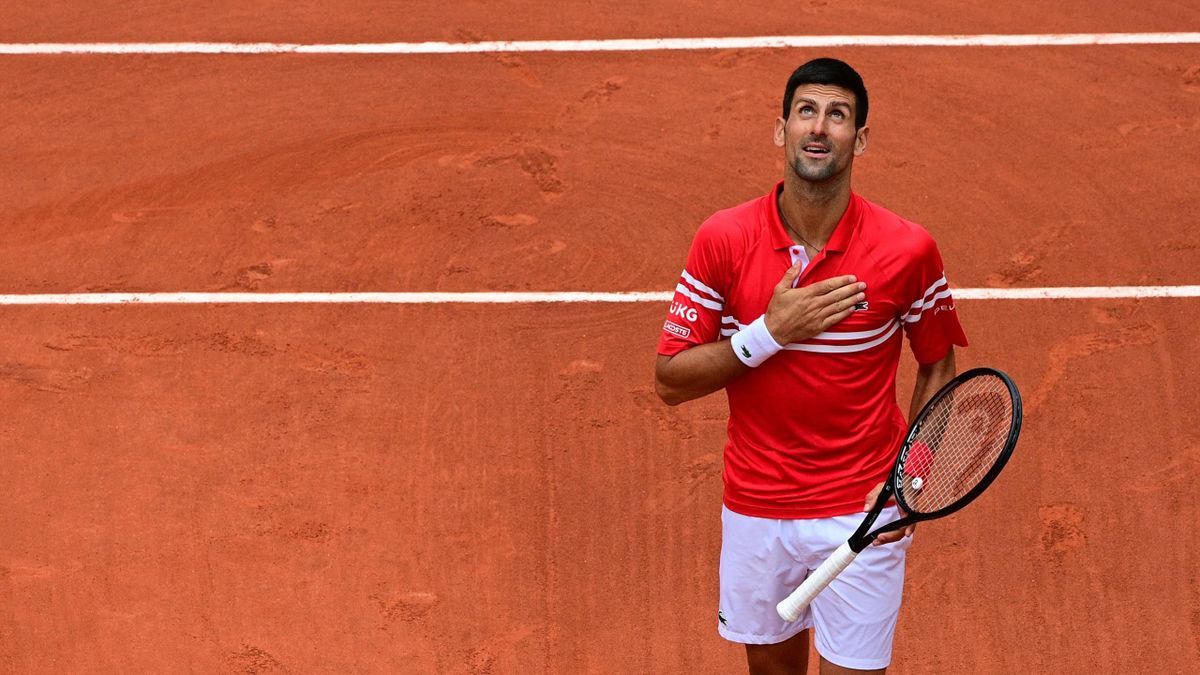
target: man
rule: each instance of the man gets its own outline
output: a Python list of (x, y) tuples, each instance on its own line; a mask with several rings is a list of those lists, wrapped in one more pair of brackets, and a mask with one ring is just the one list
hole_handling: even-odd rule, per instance
[[(904, 332), (919, 367), (908, 419), (955, 373), (953, 345), (966, 346), (936, 244), (926, 231), (851, 191), (852, 162), (868, 148), (868, 94), (857, 71), (836, 59), (816, 59), (801, 66), (790, 76), (773, 136), (787, 164), (783, 180), (767, 195), (717, 213), (702, 224), (694, 240), (659, 343), (655, 382), (659, 396), (671, 406), (726, 388), (730, 410), (724, 467), (718, 630), (726, 639), (745, 644), (751, 674), (806, 672), (811, 626), (823, 673), (886, 672), (903, 586), (904, 557), (913, 528), (881, 536), (792, 624), (780, 619), (774, 607), (853, 532), (881, 487), (908, 426), (895, 398), (895, 380)], [(898, 517), (893, 505), (879, 517), (882, 524)]]

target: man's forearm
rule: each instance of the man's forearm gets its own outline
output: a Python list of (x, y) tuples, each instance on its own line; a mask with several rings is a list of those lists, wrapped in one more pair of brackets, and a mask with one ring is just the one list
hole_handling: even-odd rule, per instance
[(956, 371), (954, 350), (952, 346), (942, 360), (929, 364), (920, 365), (918, 371), (911, 401), (908, 419), (910, 423), (934, 394), (955, 376)]
[(693, 347), (673, 356), (658, 355), (655, 374), (656, 390), (661, 399), (670, 405), (674, 405), (705, 396), (722, 388), (730, 381), (750, 370), (734, 354), (729, 341), (724, 340)]

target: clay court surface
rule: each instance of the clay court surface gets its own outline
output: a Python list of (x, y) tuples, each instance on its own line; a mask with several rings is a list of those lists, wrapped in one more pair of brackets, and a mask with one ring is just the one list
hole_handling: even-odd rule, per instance
[[(538, 304), (0, 306), (0, 671), (16, 673), (152, 672), (309, 673), (726, 673), (743, 669), (742, 650), (715, 635), (724, 395), (669, 409), (652, 392), (652, 365), (665, 302)], [(1166, 46), (797, 49), (422, 56), (1, 56), (0, 293), (222, 291), (666, 291), (674, 286), (695, 226), (714, 210), (763, 194), (783, 172), (769, 135), (787, 74), (805, 59), (829, 53), (855, 64), (871, 89), (871, 149), (856, 165), (856, 189), (935, 233), (955, 287), (1194, 285), (1200, 256), (1200, 45)], [(1199, 299), (959, 301), (971, 348), (959, 351), (959, 368), (993, 364), (1011, 373), (1025, 393), (1026, 427), (1015, 457), (994, 488), (963, 513), (919, 528), (891, 673), (1187, 673), (1200, 663), (1200, 556), (1193, 533), (1200, 471)], [(1070, 1), (1022, 3), (998, 15), (939, 1), (900, 11), (892, 3), (772, 2), (756, 9), (665, 1), (632, 16), (621, 4), (420, 3), (400, 17), (388, 3), (207, 3), (204, 10), (159, 10), (136, 3), (41, 2), (6, 11), (0, 42), (251, 41), (346, 42), (762, 35), (1200, 31), (1200, 7), (1160, 0), (1122, 9)], [(913, 367), (903, 363), (899, 395), (907, 407)]]

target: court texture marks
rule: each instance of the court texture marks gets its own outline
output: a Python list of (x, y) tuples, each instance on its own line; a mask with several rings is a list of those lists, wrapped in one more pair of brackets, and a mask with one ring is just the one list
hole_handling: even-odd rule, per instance
[[(742, 669), (742, 650), (715, 635), (723, 394), (669, 409), (652, 392), (654, 348), (692, 233), (709, 213), (764, 193), (784, 170), (770, 136), (786, 75), (807, 58), (832, 54), (857, 66), (871, 90), (872, 145), (855, 167), (858, 192), (926, 226), (938, 239), (972, 345), (959, 353), (959, 368), (990, 364), (1010, 372), (1025, 392), (1026, 428), (1014, 458), (991, 491), (958, 516), (918, 528), (891, 673), (1186, 673), (1200, 662), (1200, 557), (1191, 531), (1200, 466), (1197, 264), (1200, 260), (1200, 5), (1022, 1), (995, 12), (948, 2), (657, 2), (469, 3), (229, 2), (165, 8), (156, 3), (43, 1), (6, 9), (0, 28), (0, 224), (0, 672), (726, 673)], [(914, 367), (903, 363), (898, 395), (906, 404)]]

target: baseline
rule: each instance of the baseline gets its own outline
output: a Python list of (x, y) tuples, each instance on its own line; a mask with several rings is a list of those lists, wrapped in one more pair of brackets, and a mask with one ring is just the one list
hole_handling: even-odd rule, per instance
[[(567, 292), (175, 292), (117, 293), (14, 294), (0, 295), (0, 305), (92, 305), (137, 304), (449, 304), (614, 303), (666, 302), (673, 297), (673, 292)], [(1071, 299), (1172, 298), (1200, 298), (1200, 285), (1164, 286), (997, 288), (961, 288), (952, 290), (957, 300), (1038, 300)]]
[(851, 35), (625, 39), (442, 42), (350, 43), (333, 44), (194, 42), (130, 43), (0, 43), (0, 55), (38, 55), (91, 54), (116, 55), (147, 54), (165, 55), (184, 54), (393, 54), (397, 55), (540, 52), (606, 52), (854, 47), (999, 47), (1200, 44), (1200, 32), (1168, 32), (1160, 33), (979, 34), (975, 35)]

